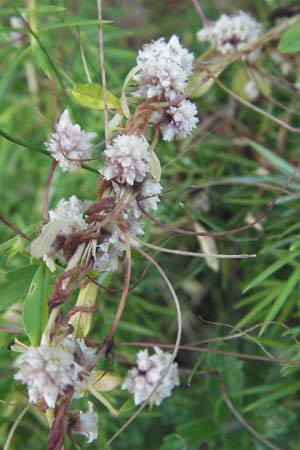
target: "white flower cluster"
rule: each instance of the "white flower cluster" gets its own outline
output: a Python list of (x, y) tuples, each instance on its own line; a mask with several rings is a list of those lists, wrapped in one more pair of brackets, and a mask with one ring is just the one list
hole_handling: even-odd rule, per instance
[(170, 108), (162, 112), (154, 112), (151, 117), (151, 122), (159, 125), (163, 136), (163, 140), (167, 141), (171, 141), (175, 139), (185, 138), (195, 129), (197, 124), (199, 121), (197, 117), (196, 118), (198, 112), (195, 104), (187, 100), (182, 100), (178, 106), (170, 106)]
[(149, 145), (144, 138), (140, 138), (134, 135), (119, 135), (114, 140), (107, 148), (104, 152), (106, 158), (105, 167), (101, 172), (105, 179), (109, 180), (113, 179), (119, 183), (125, 183), (132, 185), (137, 182), (142, 182), (146, 176), (150, 169), (149, 163), (150, 157), (148, 150)]
[(82, 130), (79, 124), (73, 125), (71, 120), (69, 111), (66, 109), (62, 114), (55, 126), (55, 132), (51, 134), (49, 142), (44, 143), (47, 149), (58, 163), (64, 172), (68, 171), (72, 172), (80, 168), (82, 160), (91, 158), (93, 147), (91, 140), (96, 137), (96, 133), (90, 132), (86, 132)]
[[(85, 344), (71, 337), (67, 337), (62, 341), (50, 345), (43, 343), (38, 347), (28, 347), (27, 351), (20, 356), (16, 362), (16, 366), (20, 369), (14, 377), (15, 379), (20, 381), (27, 386), (29, 401), (36, 404), (42, 401), (50, 408), (54, 408), (59, 396), (63, 396), (67, 388), (74, 388), (74, 397), (78, 398), (82, 396), (82, 389), (86, 387), (90, 375), (86, 370), (85, 365), (90, 361), (92, 349), (89, 351)], [(87, 359), (85, 359), (85, 350), (87, 353)]]
[[(149, 402), (159, 405), (163, 399), (170, 396), (173, 388), (179, 385), (179, 380), (177, 363), (172, 363), (166, 374), (165, 372), (171, 360), (172, 355), (163, 351), (156, 347), (154, 347), (155, 353), (150, 356), (147, 349), (137, 353), (137, 366), (129, 370), (121, 389), (127, 390), (134, 395), (134, 405), (139, 405), (148, 399), (150, 395), (151, 395)], [(161, 380), (161, 383), (152, 395), (151, 394), (158, 381)]]
[[(241, 50), (245, 45), (256, 41), (262, 33), (262, 25), (253, 18), (247, 13), (240, 11), (235, 15), (230, 16), (223, 14), (213, 25), (209, 25), (197, 32), (197, 37), (200, 42), (207, 41), (211, 43), (213, 47), (224, 55), (231, 54)], [(247, 54), (246, 58), (253, 61), (257, 58), (259, 51), (255, 50)]]
[(138, 97), (149, 99), (156, 98), (160, 100), (168, 100), (173, 101), (178, 95), (183, 93), (186, 86), (187, 80), (192, 73), (194, 56), (182, 47), (177, 36), (173, 35), (167, 43), (163, 38), (146, 45), (139, 51), (137, 59), (138, 72), (133, 78), (140, 85), (134, 95)]
[[(145, 46), (139, 51), (137, 62), (138, 72), (132, 77), (140, 85), (134, 95), (142, 98), (172, 103), (180, 96), (184, 93), (187, 85), (188, 78), (192, 73), (194, 56), (182, 47), (177, 36), (173, 35), (167, 43), (163, 38)], [(197, 116), (197, 109), (194, 104), (186, 100), (182, 100), (179, 104), (171, 106), (166, 109), (155, 112), (151, 115), (150, 123), (160, 126), (161, 131), (163, 135), (163, 139), (167, 141), (188, 136), (193, 130), (198, 122)]]
[(88, 402), (88, 410), (85, 414), (80, 410), (79, 415), (72, 429), (76, 433), (82, 434), (88, 439), (87, 443), (91, 443), (98, 438), (98, 425), (99, 419), (97, 415), (93, 410), (93, 404), (90, 402)]
[(74, 195), (67, 200), (61, 199), (55, 209), (49, 211), (49, 222), (45, 225), (43, 227), (39, 236), (31, 243), (30, 250), (33, 257), (38, 258), (43, 257), (47, 262), (47, 257), (57, 253), (62, 248), (65, 238), (72, 233), (87, 228), (88, 225), (83, 216), (84, 213), (93, 202), (80, 200)]

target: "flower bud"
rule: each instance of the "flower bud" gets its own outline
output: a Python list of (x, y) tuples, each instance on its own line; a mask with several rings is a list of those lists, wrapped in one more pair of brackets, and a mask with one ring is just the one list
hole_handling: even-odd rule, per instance
[[(77, 338), (81, 338), (86, 337), (89, 332), (91, 326), (92, 316), (92, 312), (78, 311), (71, 316), (68, 323), (74, 327), (74, 331), (73, 335)], [(93, 282), (89, 282), (85, 287), (81, 289), (76, 303), (76, 307), (91, 308), (95, 306), (97, 295), (97, 287)]]

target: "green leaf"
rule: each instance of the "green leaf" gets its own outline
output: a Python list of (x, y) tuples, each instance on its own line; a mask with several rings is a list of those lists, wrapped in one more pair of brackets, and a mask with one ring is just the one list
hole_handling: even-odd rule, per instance
[[(69, 28), (79, 26), (88, 26), (97, 25), (102, 22), (101, 21), (97, 19), (85, 19), (79, 18), (71, 21), (61, 22), (55, 23), (50, 25), (45, 28), (40, 29), (39, 32), (43, 33), (48, 31), (60, 29), (65, 28)], [(112, 22), (111, 21), (102, 20), (103, 25), (104, 24), (108, 24)]]
[(0, 311), (4, 310), (8, 308), (19, 300), (20, 300), (25, 296), (29, 289), (31, 281), (36, 270), (39, 265), (27, 265), (20, 268), (6, 273), (4, 281), (0, 285), (0, 290), (1, 294), (0, 299)]
[[(52, 6), (48, 5), (50, 6), (42, 6), (35, 8), (31, 9), (25, 8), (18, 8), (19, 13), (24, 13), (33, 12), (37, 14), (43, 14), (58, 13), (62, 12), (66, 10), (66, 8), (58, 6)], [(2, 8), (1, 7), (0, 16), (11, 15), (16, 15), (16, 11), (15, 8)]]
[(278, 48), (280, 52), (285, 53), (292, 53), (300, 51), (300, 24), (296, 23), (284, 32), (281, 37), (279, 43)]
[(2, 100), (3, 96), (7, 93), (8, 89), (9, 86), (13, 79), (15, 73), (19, 65), (27, 55), (30, 49), (28, 48), (27, 48), (19, 50), (16, 54), (13, 55), (13, 59), (10, 66), (7, 71), (3, 73), (1, 78), (0, 85), (0, 100)]
[(300, 382), (299, 380), (291, 384), (282, 383), (281, 386), (282, 388), (277, 390), (269, 395), (265, 395), (260, 399), (252, 403), (247, 407), (244, 410), (244, 412), (247, 412), (255, 410), (264, 408), (266, 405), (271, 403), (281, 398), (286, 398), (287, 396), (292, 394), (300, 390)]
[(45, 265), (40, 265), (36, 271), (31, 283), (29, 291), (25, 299), (25, 303), (23, 313), (23, 323), (25, 331), (33, 346), (38, 346), (40, 343), (41, 337), (46, 324), (48, 304), (48, 299), (51, 287), (49, 283), (49, 272)]
[(33, 52), (41, 68), (46, 76), (50, 79), (52, 78), (51, 75), (51, 71), (49, 63), (45, 54), (41, 48), (40, 46), (35, 46), (33, 47), (32, 48)]
[[(95, 83), (90, 83), (86, 84), (80, 84), (73, 86), (72, 93), (76, 101), (80, 104), (86, 107), (93, 109), (104, 109), (103, 91), (103, 87), (99, 84)], [(109, 109), (121, 109), (121, 103), (111, 92), (107, 91), (107, 103)]]
[(266, 317), (264, 321), (265, 322), (260, 331), (259, 335), (262, 335), (263, 333), (266, 329), (270, 321), (272, 321), (275, 317), (278, 312), (282, 307), (294, 288), (298, 282), (299, 280), (299, 269), (297, 268), (292, 274), (275, 302)]
[[(276, 168), (281, 172), (288, 174), (294, 173), (296, 169), (290, 164), (270, 150), (258, 143), (249, 139), (244, 140), (256, 151), (267, 160)], [(299, 178), (299, 175), (296, 177)]]
[(298, 253), (294, 253), (290, 254), (286, 257), (279, 260), (274, 263), (262, 272), (255, 278), (249, 283), (243, 291), (243, 293), (245, 293), (251, 289), (259, 284), (278, 270), (282, 267), (287, 264), (298, 256)]

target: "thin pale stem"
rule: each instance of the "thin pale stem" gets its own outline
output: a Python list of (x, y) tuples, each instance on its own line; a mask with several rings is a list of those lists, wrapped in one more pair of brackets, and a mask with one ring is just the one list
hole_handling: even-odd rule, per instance
[(89, 83), (92, 83), (92, 78), (91, 78), (87, 63), (85, 53), (83, 46), (82, 38), (81, 37), (80, 29), (77, 25), (76, 30), (77, 28), (77, 35), (79, 43), (80, 49), (81, 57), (83, 64), (86, 76)]
[(157, 251), (167, 253), (180, 255), (185, 256), (206, 257), (210, 257), (222, 259), (234, 259), (253, 258), (257, 256), (254, 254), (245, 254), (239, 255), (231, 254), (233, 255), (215, 254), (197, 253), (185, 251), (177, 250), (175, 250), (154, 245), (149, 243), (150, 242), (145, 242), (135, 236), (131, 236), (131, 238), (139, 242), (147, 247)]
[(5, 443), (3, 450), (8, 450), (10, 446), (12, 439), (17, 428), (20, 422), (29, 409), (32, 405), (30, 404), (28, 404), (21, 412), (18, 416), (13, 425), (12, 428), (11, 428)]
[(106, 76), (104, 60), (104, 50), (103, 37), (102, 14), (102, 0), (97, 0), (97, 6), (99, 23), (98, 28), (99, 36), (100, 58), (100, 64), (102, 80), (103, 93), (104, 111), (105, 138), (106, 146), (108, 145), (109, 141), (109, 127), (108, 112), (107, 95)]
[(170, 347), (174, 349), (170, 361), (162, 375), (159, 381), (157, 382), (149, 396), (140, 406), (135, 412), (120, 428), (109, 440), (105, 445), (102, 450), (107, 449), (116, 438), (130, 425), (145, 407), (148, 403), (149, 400), (161, 384), (167, 374), (177, 355), (180, 345), (181, 338), (182, 332), (182, 316), (179, 301), (176, 293), (170, 281), (164, 271), (154, 259), (142, 250), (138, 248), (134, 249), (151, 262), (151, 264), (155, 267), (162, 277), (168, 288), (171, 294), (174, 301), (177, 313), (177, 335), (175, 343), (176, 344)]
[(49, 198), (50, 190), (54, 174), (57, 165), (57, 161), (55, 160), (53, 160), (51, 166), (47, 181), (44, 197), (43, 206), (43, 217), (45, 222), (48, 222), (49, 218), (48, 219), (48, 214)]

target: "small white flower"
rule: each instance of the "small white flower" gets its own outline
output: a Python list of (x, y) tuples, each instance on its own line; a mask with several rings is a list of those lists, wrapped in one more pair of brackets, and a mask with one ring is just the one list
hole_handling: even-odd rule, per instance
[(94, 270), (105, 271), (116, 271), (119, 266), (119, 259), (123, 254), (125, 250), (124, 236), (121, 230), (112, 222), (105, 230), (111, 235), (104, 239), (102, 243), (97, 246), (96, 257), (94, 265)]
[(249, 101), (254, 101), (259, 97), (260, 93), (260, 92), (256, 84), (253, 80), (248, 80), (244, 87), (244, 91)]
[(93, 147), (91, 140), (96, 137), (96, 133), (83, 131), (78, 124), (73, 125), (70, 116), (69, 111), (66, 109), (62, 114), (55, 126), (55, 132), (51, 134), (49, 141), (45, 143), (47, 149), (59, 164), (63, 171), (74, 171), (80, 168), (81, 160), (87, 159), (91, 158)]
[(28, 350), (21, 355), (16, 362), (16, 366), (20, 369), (14, 378), (27, 385), (29, 401), (35, 403), (44, 400), (49, 408), (54, 408), (57, 400), (59, 396), (64, 394), (66, 388), (73, 387), (76, 392), (80, 392), (80, 387), (86, 377), (85, 367), (79, 364), (75, 359), (75, 354), (76, 342), (72, 339), (67, 338), (64, 341), (51, 346), (43, 342), (39, 347), (28, 347)]
[(137, 81), (139, 85), (138, 89), (134, 94), (135, 96), (149, 99), (153, 98), (174, 100), (178, 94), (182, 94), (186, 86), (187, 80), (192, 73), (194, 56), (182, 47), (177, 36), (173, 35), (167, 43), (163, 38), (146, 45), (138, 52), (137, 63), (139, 69), (138, 73), (132, 78)]
[(155, 386), (162, 377), (164, 375), (162, 382), (151, 397), (149, 401), (158, 406), (164, 398), (169, 397), (173, 388), (179, 385), (179, 381), (177, 363), (172, 363), (165, 375), (164, 373), (171, 360), (172, 355), (163, 351), (154, 346), (155, 354), (149, 356), (148, 350), (144, 350), (137, 353), (137, 366), (129, 370), (121, 389), (127, 390), (134, 395), (134, 401), (137, 406), (148, 399)]
[(84, 219), (83, 214), (93, 202), (80, 200), (74, 195), (67, 200), (63, 199), (60, 200), (55, 209), (49, 211), (49, 222), (45, 225), (44, 225), (40, 234), (31, 244), (30, 249), (32, 256), (39, 258), (43, 257), (47, 263), (47, 256), (56, 253), (57, 249), (55, 244), (60, 236), (63, 239), (70, 234), (76, 231), (87, 228), (87, 224)]
[(141, 187), (140, 194), (141, 198), (140, 203), (143, 208), (147, 211), (151, 210), (156, 211), (157, 209), (157, 203), (161, 201), (160, 200), (159, 194), (161, 193), (163, 188), (162, 188), (161, 184), (150, 178), (147, 178), (143, 183)]
[(150, 153), (147, 151), (149, 146), (146, 140), (133, 135), (119, 135), (113, 140), (112, 144), (108, 146), (104, 153), (106, 160), (104, 169), (100, 171), (106, 180), (110, 180), (113, 179), (120, 183), (125, 183), (132, 185), (136, 182), (142, 182), (146, 176), (150, 169), (149, 163), (150, 157)]
[[(10, 33), (10, 37), (13, 44), (16, 48), (21, 48), (22, 44), (26, 38), (26, 34), (19, 32), (15, 31)], [(17, 16), (11, 16), (9, 20), (11, 28), (22, 29), (24, 28), (24, 24), (21, 18)], [(26, 16), (23, 12), (22, 15), (23, 17), (26, 21)]]
[(73, 428), (75, 432), (84, 435), (88, 439), (87, 443), (91, 443), (98, 438), (98, 425), (99, 419), (97, 414), (93, 410), (93, 404), (90, 402), (88, 402), (88, 412), (84, 413), (80, 410), (79, 416)]
[[(228, 54), (232, 54), (242, 49), (245, 45), (256, 41), (262, 33), (262, 25), (254, 19), (247, 13), (240, 11), (236, 15), (230, 16), (224, 14), (212, 25), (206, 26), (197, 33), (197, 37), (200, 42), (207, 41), (211, 43), (213, 47), (225, 55)], [(247, 55), (247, 59), (254, 61), (257, 57), (259, 53), (258, 51), (254, 50)]]
[(199, 121), (196, 116), (198, 112), (195, 104), (187, 100), (182, 100), (178, 106), (172, 106), (164, 113), (154, 113), (151, 119), (152, 123), (159, 123), (163, 136), (163, 141), (170, 141), (179, 138), (184, 138), (188, 136), (195, 129), (197, 124)]
[(283, 75), (287, 76), (288, 75), (292, 72), (293, 68), (293, 64), (286, 58), (280, 53), (276, 51), (272, 51), (270, 55), (271, 59), (279, 66), (279, 70), (281, 71)]

